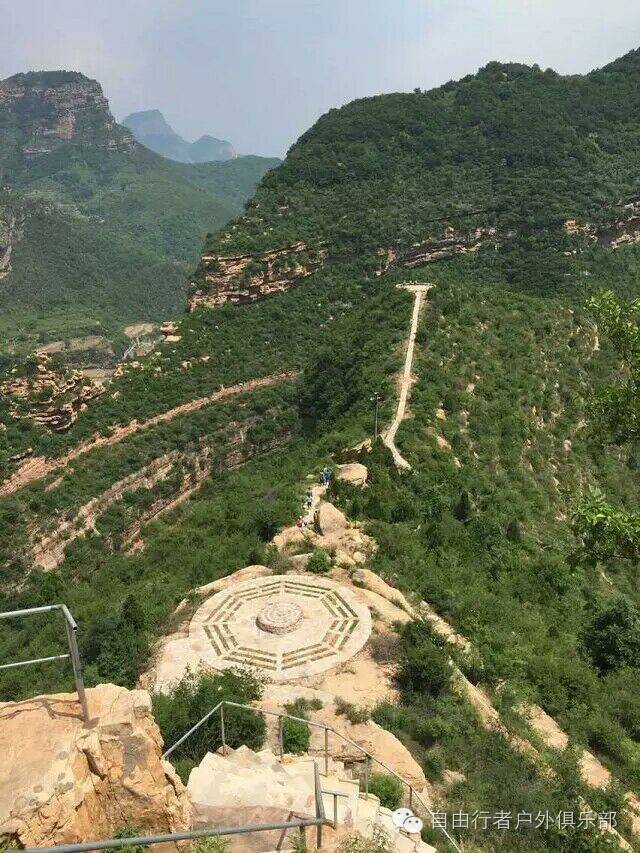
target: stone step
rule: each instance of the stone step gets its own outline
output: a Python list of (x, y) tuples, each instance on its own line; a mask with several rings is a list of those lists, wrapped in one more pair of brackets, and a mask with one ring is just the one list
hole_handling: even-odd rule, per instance
[(359, 802), (359, 782), (352, 780), (341, 779), (337, 777), (331, 776), (322, 778), (323, 801), (327, 818), (333, 819), (334, 811), (334, 801), (333, 792), (343, 795), (335, 798), (336, 800), (338, 823), (348, 826), (355, 826), (356, 818)]

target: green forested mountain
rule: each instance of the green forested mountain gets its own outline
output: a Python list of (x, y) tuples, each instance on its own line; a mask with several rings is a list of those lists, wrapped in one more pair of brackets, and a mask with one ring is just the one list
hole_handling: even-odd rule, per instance
[[(415, 280), (432, 284), (418, 331), (409, 412), (395, 439), (412, 472), (399, 472), (381, 443), (357, 456), (370, 470), (364, 492), (339, 484), (331, 497), (380, 544), (369, 566), (391, 583), (427, 602), (471, 641), (476, 653), (458, 661), (470, 680), (486, 691), (513, 735), (530, 737), (553, 774), (539, 772), (534, 761), (482, 727), (468, 705), (437, 682), (433, 641), (402, 635), (404, 660), (425, 660), (418, 689), (403, 686), (401, 704), (371, 709), (375, 720), (397, 733), (436, 784), (446, 766), (465, 775), (444, 793), (447, 810), (532, 812), (587, 801), (598, 811), (619, 811), (619, 829), (632, 837), (622, 795), (640, 791), (640, 672), (637, 655), (640, 602), (638, 450), (634, 429), (609, 430), (620, 395), (636, 414), (637, 339), (627, 313), (617, 312), (631, 342), (621, 346), (614, 327), (586, 308), (589, 296), (605, 287), (625, 302), (640, 298), (638, 195), (640, 51), (587, 75), (566, 77), (536, 68), (493, 63), (468, 78), (433, 90), (365, 99), (327, 113), (292, 147), (283, 166), (265, 175), (242, 217), (206, 238), (206, 257), (194, 278), (196, 288), (240, 296), (250, 287), (278, 292), (250, 304), (198, 309), (179, 320), (176, 338), (123, 372), (65, 433), (52, 434), (0, 400), (0, 477), (4, 483), (31, 458), (61, 459), (82, 442), (242, 381), (290, 370), (301, 375), (150, 426), (112, 446), (100, 446), (0, 497), (2, 609), (65, 599), (80, 622), (88, 679), (132, 684), (176, 606), (193, 587), (271, 557), (266, 545), (275, 530), (297, 516), (308, 475), (373, 433), (373, 394), (380, 393), (382, 422), (391, 420), (411, 311), (411, 297), (395, 285)], [(119, 481), (168, 453), (181, 454), (167, 481), (126, 494), (98, 517), (95, 535), (69, 543), (63, 563), (47, 573), (33, 567), (33, 530), (50, 531)], [(606, 838), (552, 827), (538, 833), (462, 831), (466, 850), (597, 852), (611, 848)], [(537, 741), (516, 711), (524, 700), (538, 703), (569, 734), (569, 749), (561, 754)], [(148, 523), (150, 505), (179, 495), (200, 453), (214, 458), (210, 476), (190, 500)], [(35, 636), (0, 633), (2, 656), (52, 654), (54, 629)], [(6, 698), (59, 684), (61, 669), (8, 674), (0, 689)], [(614, 783), (595, 791), (580, 782), (578, 759), (587, 747), (614, 773)], [(268, 252), (300, 242), (320, 267), (304, 278)], [(617, 509), (618, 529), (596, 514), (586, 535), (580, 508), (599, 489)], [(145, 551), (128, 552), (128, 536), (135, 523), (142, 524)], [(624, 530), (635, 547), (614, 548), (616, 529)], [(593, 545), (604, 533), (611, 548)], [(125, 619), (136, 602), (135, 626)]]
[(446, 226), (464, 230), (481, 226), (496, 226), (503, 231), (517, 230), (506, 247), (514, 252), (504, 266), (513, 275), (519, 252), (538, 239), (542, 229), (556, 229), (565, 218), (608, 219), (612, 205), (640, 192), (636, 166), (640, 141), (637, 117), (640, 104), (640, 51), (635, 51), (603, 68), (583, 76), (562, 77), (553, 71), (513, 64), (490, 63), (476, 74), (425, 92), (385, 95), (359, 100), (327, 113), (293, 145), (282, 168), (263, 179), (239, 226), (212, 236), (207, 247), (212, 252), (258, 251), (303, 240), (312, 247), (325, 243), (330, 251), (370, 253), (381, 247), (404, 247), (441, 234)]
[(10, 342), (22, 343), (103, 330), (110, 335), (127, 321), (164, 319), (183, 308), (185, 276), (196, 260), (204, 235), (236, 214), (260, 177), (278, 161), (259, 158), (240, 158), (228, 163), (188, 166), (167, 161), (138, 144), (127, 130), (115, 123), (98, 84), (74, 72), (46, 72), (18, 75), (0, 83), (0, 258), (12, 244), (0, 291), (0, 334)]

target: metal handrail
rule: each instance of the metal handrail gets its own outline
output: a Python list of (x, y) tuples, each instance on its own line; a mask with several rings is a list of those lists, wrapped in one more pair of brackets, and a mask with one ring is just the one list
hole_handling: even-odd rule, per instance
[(125, 848), (211, 837), (233, 835), (276, 830), (282, 830), (311, 827), (315, 826), (319, 828), (322, 823), (327, 823), (326, 819), (309, 818), (266, 824), (244, 825), (233, 827), (220, 827), (158, 835), (108, 839), (55, 846), (19, 849), (15, 848), (8, 849), (6, 853), (85, 853), (89, 851), (119, 848)]
[(89, 717), (81, 663), (76, 634), (78, 626), (65, 603), (49, 605), (4, 612), (0, 612), (0, 620), (16, 618), (60, 610), (63, 615), (69, 652), (65, 654), (49, 656), (22, 661), (12, 662), (0, 665), (0, 671), (17, 667), (38, 664), (57, 660), (70, 659), (71, 661), (76, 689), (82, 712), (83, 720), (88, 723)]
[[(433, 824), (434, 814), (432, 810), (412, 784), (391, 768), (367, 751), (360, 745), (332, 727), (288, 714), (269, 710), (227, 700), (222, 700), (164, 753), (162, 757), (166, 759), (217, 711), (221, 710), (221, 732), (223, 749), (226, 747), (224, 723), (224, 706), (235, 707), (278, 718), (280, 722), (279, 727), (279, 743), (281, 754), (283, 753), (282, 732), (282, 720), (288, 719), (324, 730), (325, 734), (324, 756), (325, 760), (325, 775), (328, 775), (328, 733), (330, 732), (362, 753), (366, 760), (365, 775), (365, 792), (368, 796), (369, 770), (371, 762), (375, 762), (404, 785), (409, 790), (409, 806), (413, 806), (414, 798), (430, 816)], [(461, 848), (444, 827), (438, 826), (457, 853), (461, 853)]]

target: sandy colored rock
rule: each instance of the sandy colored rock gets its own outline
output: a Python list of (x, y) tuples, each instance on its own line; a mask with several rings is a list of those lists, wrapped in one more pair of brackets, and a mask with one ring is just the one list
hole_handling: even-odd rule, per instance
[(351, 556), (341, 549), (337, 549), (335, 554), (334, 561), (337, 566), (347, 567), (351, 567), (355, 565), (355, 561)]
[(143, 832), (170, 832), (184, 830), (189, 824), (189, 809), (185, 790), (170, 764), (161, 759), (162, 739), (151, 712), (149, 693), (106, 684), (87, 690), (91, 722), (84, 726), (75, 694), (61, 694), (38, 697), (20, 702), (0, 704), (0, 751), (3, 757), (3, 780), (0, 786), (0, 833), (25, 846), (68, 843), (110, 837), (127, 825), (137, 827)]
[[(413, 786), (417, 790), (422, 790), (428, 786), (423, 771), (407, 749), (392, 733), (382, 728), (372, 721), (354, 725), (343, 716), (336, 714), (335, 709), (329, 706), (310, 713), (310, 719), (331, 727), (356, 743), (376, 758), (386, 764)], [(356, 749), (338, 738), (332, 737), (330, 747), (334, 759), (348, 762), (361, 760), (362, 754)], [(312, 733), (312, 745), (322, 749), (321, 740), (323, 736), (321, 731)], [(381, 767), (375, 767), (375, 761), (372, 768), (373, 772), (382, 772)]]
[(315, 517), (315, 521), (318, 531), (323, 538), (337, 538), (349, 527), (348, 522), (344, 514), (332, 504), (328, 502), (322, 502), (317, 511)]
[(380, 664), (373, 660), (366, 646), (358, 655), (336, 670), (325, 673), (313, 682), (321, 693), (329, 694), (334, 697), (338, 697), (359, 707), (373, 707), (383, 702), (395, 703), (399, 701), (399, 695), (394, 683), (395, 670), (393, 666)]
[(338, 465), (336, 476), (338, 480), (347, 482), (362, 488), (366, 483), (368, 475), (368, 470), (366, 466), (360, 463), (355, 462)]
[(523, 703), (516, 708), (520, 715), (524, 717), (532, 728), (540, 737), (546, 746), (560, 750), (564, 750), (568, 743), (568, 736), (562, 730), (555, 720), (548, 715), (540, 706), (532, 704)]
[(229, 575), (199, 587), (195, 590), (198, 594), (207, 595), (223, 590), (234, 584), (239, 583), (259, 577), (264, 577), (271, 574), (271, 570), (265, 566), (256, 564), (244, 567)]
[(448, 769), (444, 769), (442, 773), (442, 781), (446, 788), (447, 787), (466, 781), (466, 775), (460, 771), (456, 771)]
[(379, 575), (368, 569), (361, 568), (353, 573), (352, 578), (357, 585), (361, 585), (391, 603), (397, 608), (405, 611), (408, 615), (413, 615), (413, 609), (405, 597), (400, 591), (386, 583)]

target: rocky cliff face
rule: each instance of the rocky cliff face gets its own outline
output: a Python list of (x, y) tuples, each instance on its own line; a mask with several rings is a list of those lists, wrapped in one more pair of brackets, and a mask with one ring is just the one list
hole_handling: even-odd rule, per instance
[(2, 755), (2, 784), (0, 788), (0, 848), (6, 839), (11, 846), (37, 846), (79, 842), (110, 837), (127, 827), (135, 827), (142, 832), (176, 832), (188, 827), (190, 820), (189, 807), (185, 789), (170, 764), (161, 758), (162, 738), (152, 715), (150, 696), (145, 692), (105, 684), (86, 691), (91, 721), (84, 725), (75, 694), (48, 695), (18, 702), (0, 703), (0, 748)]
[(14, 375), (0, 384), (0, 393), (12, 401), (11, 415), (18, 419), (27, 418), (58, 432), (67, 430), (77, 419), (79, 412), (85, 410), (89, 402), (104, 393), (105, 389), (101, 382), (88, 379), (78, 370), (55, 369), (50, 356), (43, 351), (36, 355), (34, 370), (28, 375), (20, 376)]
[(0, 125), (3, 135), (0, 151), (5, 154), (20, 154), (27, 161), (52, 152), (63, 142), (77, 141), (113, 150), (129, 150), (136, 144), (131, 134), (116, 123), (99, 83), (76, 72), (32, 72), (15, 75), (0, 82)]
[(390, 267), (399, 266), (410, 268), (415, 268), (431, 263), (452, 258), (458, 255), (477, 252), (482, 246), (489, 244), (496, 244), (498, 240), (507, 235), (499, 235), (495, 227), (479, 227), (467, 232), (460, 232), (449, 226), (440, 237), (434, 237), (418, 243), (406, 249), (387, 248), (378, 250), (382, 260), (378, 275), (384, 274)]
[(567, 234), (574, 236), (582, 236), (604, 247), (614, 250), (640, 241), (640, 198), (633, 198), (616, 206), (601, 224), (582, 223), (570, 218), (564, 222), (564, 228)]
[(286, 291), (299, 281), (321, 268), (324, 262), (325, 252), (309, 250), (305, 243), (299, 241), (291, 245), (276, 248), (264, 253), (230, 256), (204, 255), (198, 272), (198, 280), (193, 282), (189, 302), (189, 311), (200, 307), (217, 308), (228, 302), (235, 304), (252, 302), (274, 293)]

